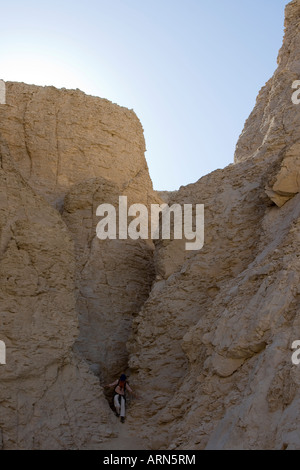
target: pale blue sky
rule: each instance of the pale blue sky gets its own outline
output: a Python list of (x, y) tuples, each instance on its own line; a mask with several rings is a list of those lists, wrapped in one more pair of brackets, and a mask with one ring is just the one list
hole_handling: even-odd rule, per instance
[(155, 190), (172, 190), (197, 180), (205, 174), (233, 162), (235, 145), (246, 119), (253, 108), (258, 91), (272, 75), (276, 67), (277, 53), (282, 44), (285, 0), (86, 0), (82, 2), (66, 0), (45, 1), (41, 0), (12, 0), (1, 3), (0, 56), (0, 79), (70, 88), (79, 88), (86, 93), (102, 97), (135, 110), (144, 127), (147, 149), (146, 156)]

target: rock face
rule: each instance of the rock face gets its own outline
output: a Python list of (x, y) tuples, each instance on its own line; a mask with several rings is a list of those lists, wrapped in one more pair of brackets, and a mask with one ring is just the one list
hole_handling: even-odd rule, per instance
[(117, 184), (104, 179), (97, 178), (74, 186), (66, 196), (64, 204), (63, 218), (72, 234), (75, 243), (76, 265), (77, 308), (79, 313), (80, 334), (76, 346), (102, 381), (111, 381), (111, 377), (116, 376), (128, 367), (128, 353), (126, 347), (126, 343), (131, 331), (132, 320), (148, 297), (151, 286), (154, 279), (153, 246), (145, 241), (121, 240), (99, 240), (96, 236), (96, 226), (99, 220), (96, 216), (96, 210), (99, 204), (110, 202), (114, 207), (118, 207), (119, 195), (125, 194)]
[[(130, 382), (142, 398), (129, 408), (126, 436), (132, 432), (139, 436), (139, 445), (153, 449), (299, 449), (300, 435), (297, 423), (300, 418), (300, 368), (292, 363), (292, 343), (299, 339), (300, 277), (300, 106), (292, 102), (293, 84), (299, 77), (300, 31), (300, 0), (287, 5), (285, 38), (278, 59), (278, 69), (259, 94), (255, 108), (246, 123), (236, 148), (235, 163), (177, 191), (154, 193), (144, 157), (145, 148), (141, 125), (133, 112), (101, 99), (86, 96), (81, 92), (6, 83), (0, 106), (0, 209), (0, 278), (1, 320), (0, 339), (7, 345), (7, 365), (0, 365), (0, 435), (3, 449), (74, 448), (124, 448), (116, 420), (110, 410), (100, 385), (124, 371), (130, 373)], [(119, 195), (126, 195), (129, 203), (150, 204), (164, 199), (168, 204), (205, 204), (205, 244), (201, 251), (185, 251), (185, 240), (158, 240), (155, 244), (142, 240), (98, 240), (96, 236), (96, 208), (104, 202), (117, 206)]]
[[(142, 384), (140, 393), (145, 397), (146, 404), (134, 407), (135, 418), (152, 448), (209, 449), (298, 449), (300, 444), (300, 435), (296, 423), (299, 418), (300, 395), (299, 391), (300, 369), (291, 362), (291, 345), (299, 336), (299, 236), (300, 220), (299, 167), (300, 108), (292, 102), (292, 84), (299, 76), (300, 35), (298, 27), (300, 16), (300, 0), (289, 3), (286, 12), (286, 29), (284, 43), (279, 55), (277, 71), (260, 93), (254, 110), (247, 122), (237, 145), (235, 164), (200, 179), (197, 183), (182, 188), (168, 199), (169, 203), (205, 203), (205, 246), (199, 253), (185, 253), (179, 241), (159, 243), (155, 252), (156, 266), (159, 277), (134, 324), (134, 332), (128, 344), (133, 380)], [(142, 408), (148, 410), (141, 427)]]
[[(74, 281), (75, 270), (73, 241), (58, 213), (33, 191), (14, 167), (7, 148), (1, 143), (0, 196), (1, 218), (1, 233), (0, 296), (1, 300), (1, 340), (5, 342), (7, 349), (7, 364), (0, 367), (1, 386), (0, 397), (1, 406), (0, 421), (3, 449), (83, 448), (99, 443), (112, 434), (112, 418), (96, 378), (89, 370), (87, 365), (71, 351), (78, 332), (78, 320), (75, 308)], [(102, 411), (95, 414), (95, 409)]]
[(239, 162), (249, 159), (254, 160), (258, 159), (268, 161), (276, 155), (278, 160), (278, 174), (274, 175), (266, 189), (271, 199), (280, 207), (299, 192), (299, 141), (300, 137), (299, 116), (299, 106), (295, 105), (292, 100), (294, 82), (299, 79), (299, 43), (300, 39), (298, 28), (300, 5), (298, 0), (289, 3), (286, 8), (285, 35), (283, 45), (278, 56), (278, 67), (273, 76), (262, 89), (258, 96), (255, 108), (247, 120), (245, 127), (236, 147), (235, 162)]
[(148, 296), (154, 275), (153, 260), (153, 245), (147, 241), (115, 240), (100, 241), (96, 236), (96, 207), (102, 203), (115, 204), (120, 195), (127, 195), (129, 205), (134, 201), (146, 204), (156, 201), (144, 156), (145, 145), (141, 125), (133, 112), (101, 99), (89, 97), (78, 91), (59, 90), (5, 82), (5, 103), (0, 105), (1, 179), (1, 258), (0, 277), (1, 307), (1, 339), (7, 346), (7, 365), (0, 368), (2, 383), (0, 420), (3, 448), (77, 448), (94, 447), (117, 432), (112, 430), (116, 423), (99, 383), (111, 379), (128, 367), (126, 342), (130, 333), (132, 320)]
[(88, 96), (78, 90), (59, 90), (53, 87), (40, 87), (17, 83), (6, 82), (6, 106), (1, 107), (0, 122), (0, 131), (8, 146), (13, 160), (22, 175), (34, 189), (59, 209), (61, 208), (65, 194), (73, 185), (95, 177), (103, 177), (118, 183), (123, 187), (131, 186), (139, 193), (147, 194), (152, 186), (144, 156), (145, 144), (141, 125), (134, 112), (105, 100)]

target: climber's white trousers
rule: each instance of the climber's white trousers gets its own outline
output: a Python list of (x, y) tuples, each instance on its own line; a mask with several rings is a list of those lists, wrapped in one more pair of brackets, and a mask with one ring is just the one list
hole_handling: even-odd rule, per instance
[(114, 397), (114, 405), (118, 414), (122, 417), (125, 417), (125, 401), (124, 397), (120, 396), (121, 406), (119, 400), (119, 396), (117, 393)]

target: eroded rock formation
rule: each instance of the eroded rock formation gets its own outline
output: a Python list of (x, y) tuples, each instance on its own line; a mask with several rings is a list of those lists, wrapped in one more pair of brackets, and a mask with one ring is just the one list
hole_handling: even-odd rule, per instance
[[(260, 92), (254, 110), (247, 121), (236, 148), (235, 163), (177, 191), (154, 194), (144, 155), (145, 146), (141, 125), (133, 112), (101, 99), (87, 96), (81, 92), (6, 82), (6, 104), (0, 104), (1, 167), (0, 172), (0, 278), (1, 320), (0, 339), (7, 344), (7, 365), (0, 367), (0, 432), (3, 449), (27, 448), (116, 448), (120, 442), (118, 423), (105, 400), (101, 384), (125, 369), (129, 372), (131, 383), (142, 398), (129, 409), (128, 431), (138, 434), (145, 449), (297, 449), (300, 445), (300, 435), (297, 423), (300, 417), (300, 369), (291, 362), (292, 342), (299, 339), (300, 149), (300, 106), (292, 102), (292, 83), (299, 78), (300, 31), (300, 0), (290, 2), (286, 9), (285, 38), (278, 57), (278, 67), (273, 77)], [(98, 240), (96, 236), (96, 207), (102, 203), (118, 204), (119, 195), (126, 195), (130, 204), (159, 202), (161, 198), (170, 204), (205, 204), (205, 243), (202, 251), (186, 252), (184, 240), (160, 240), (155, 243), (139, 240)]]
[(98, 444), (114, 433), (111, 426), (117, 424), (104, 397), (100, 384), (126, 369), (128, 364), (127, 340), (131, 330), (132, 320), (148, 296), (154, 276), (153, 244), (147, 241), (115, 240), (100, 241), (96, 236), (96, 207), (104, 202), (116, 205), (119, 195), (127, 195), (129, 205), (137, 201), (146, 205), (159, 200), (153, 191), (144, 155), (145, 147), (142, 128), (134, 113), (102, 99), (89, 97), (78, 91), (67, 91), (15, 83), (5, 83), (6, 101), (0, 106), (1, 166), (1, 339), (7, 345), (7, 365), (0, 368), (2, 382), (0, 424), (4, 448), (81, 448)]
[[(41, 197), (36, 194), (14, 167), (7, 148), (1, 143), (0, 194), (1, 218), (0, 222), (1, 234), (0, 291), (1, 307), (1, 338), (7, 346), (7, 364), (0, 366), (1, 387), (0, 396), (0, 424), (3, 449), (83, 448), (101, 443), (106, 438), (113, 435), (112, 418), (97, 379), (82, 359), (72, 351), (78, 332), (78, 320), (75, 305), (75, 266), (73, 241), (59, 214)], [(100, 409), (102, 413), (95, 413), (95, 409)]]
[[(143, 408), (147, 410), (142, 428), (151, 448), (212, 449), (274, 449), (298, 449), (300, 444), (300, 435), (296, 424), (299, 418), (300, 400), (300, 370), (291, 362), (291, 345), (299, 336), (299, 234), (300, 220), (299, 167), (300, 107), (292, 103), (292, 84), (299, 76), (300, 35), (298, 27), (300, 16), (300, 1), (293, 1), (287, 6), (285, 39), (278, 60), (278, 68), (273, 77), (260, 92), (255, 109), (249, 118), (237, 145), (235, 164), (206, 176), (168, 197), (169, 203), (205, 203), (205, 247), (199, 252), (187, 255), (178, 241), (162, 242), (158, 245), (155, 257), (160, 279), (154, 284), (150, 296), (135, 321), (135, 329), (129, 344), (131, 369), (135, 372), (134, 380), (141, 383), (146, 402)], [(141, 407), (135, 406), (135, 416), (141, 416)]]

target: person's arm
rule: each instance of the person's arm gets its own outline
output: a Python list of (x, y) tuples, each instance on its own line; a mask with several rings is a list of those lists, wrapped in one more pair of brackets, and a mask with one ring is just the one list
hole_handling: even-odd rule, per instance
[(139, 398), (137, 394), (134, 392), (133, 391), (129, 385), (130, 384), (126, 383), (126, 390), (128, 390), (135, 398)]
[(118, 380), (116, 380), (116, 381), (110, 384), (103, 386), (106, 388), (110, 388), (116, 386), (118, 384)]

